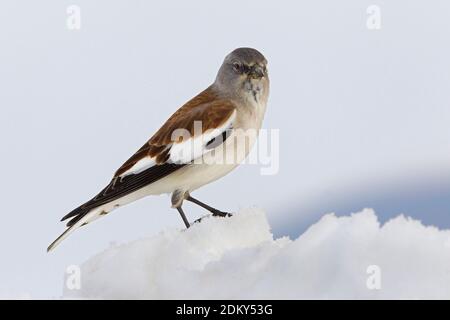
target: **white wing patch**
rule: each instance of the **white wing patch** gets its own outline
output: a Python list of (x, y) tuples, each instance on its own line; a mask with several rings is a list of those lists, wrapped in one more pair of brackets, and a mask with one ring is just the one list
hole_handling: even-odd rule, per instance
[[(195, 159), (200, 157), (212, 150), (206, 148), (206, 144), (213, 139), (221, 135), (226, 130), (230, 129), (236, 117), (236, 111), (234, 111), (223, 125), (219, 127), (205, 131), (204, 133), (196, 137), (192, 137), (180, 143), (174, 143), (166, 146), (170, 149), (168, 162), (172, 163), (181, 164), (189, 163)], [(129, 169), (121, 174), (120, 177), (124, 177), (133, 174), (137, 174), (155, 165), (156, 163), (154, 158), (148, 156), (139, 160)]]
[(221, 135), (223, 132), (232, 127), (232, 124), (236, 117), (236, 111), (234, 111), (225, 123), (219, 127), (205, 131), (204, 133), (196, 137), (191, 138), (179, 143), (172, 144), (170, 154), (169, 162), (174, 163), (180, 164), (187, 163), (202, 156), (206, 153), (212, 150), (206, 148), (206, 144), (213, 139)]
[(137, 174), (151, 167), (156, 164), (155, 163), (154, 158), (148, 157), (146, 157), (141, 159), (137, 162), (129, 169), (121, 174), (120, 177), (123, 177), (132, 174)]

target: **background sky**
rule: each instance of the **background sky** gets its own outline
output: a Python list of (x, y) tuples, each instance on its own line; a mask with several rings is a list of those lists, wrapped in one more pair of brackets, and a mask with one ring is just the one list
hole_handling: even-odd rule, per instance
[[(64, 272), (68, 265), (81, 263), (113, 242), (121, 243), (158, 232), (164, 228), (182, 227), (181, 220), (166, 196), (147, 198), (123, 208), (75, 233), (51, 254), (45, 252), (46, 247), (65, 227), (57, 221), (65, 214), (97, 193), (110, 179), (114, 171), (151, 136), (177, 108), (212, 82), (225, 55), (236, 47), (251, 46), (261, 51), (269, 61), (271, 92), (264, 128), (280, 130), (280, 169), (277, 175), (262, 176), (258, 165), (245, 165), (223, 179), (196, 192), (198, 198), (225, 210), (257, 206), (266, 210), (275, 234), (296, 236), (325, 213), (333, 211), (343, 215), (369, 206), (376, 209), (382, 221), (402, 213), (443, 228), (450, 228), (450, 42), (450, 3), (446, 1), (366, 1), (356, 0), (334, 1), (166, 1), (155, 4), (148, 1), (94, 1), (6, 0), (0, 4), (0, 136), (2, 148), (1, 218), (0, 247), (0, 297), (32, 296), (38, 298), (59, 297), (62, 291)], [(67, 7), (73, 4), (81, 7), (81, 30), (67, 29)], [(381, 11), (381, 30), (369, 30), (366, 24), (369, 5), (378, 5)], [(192, 220), (205, 212), (186, 204), (186, 212)]]

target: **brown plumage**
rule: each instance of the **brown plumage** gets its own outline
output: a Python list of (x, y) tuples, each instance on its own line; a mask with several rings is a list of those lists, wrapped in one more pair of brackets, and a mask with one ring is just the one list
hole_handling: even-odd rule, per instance
[(235, 110), (235, 106), (230, 100), (220, 99), (211, 87), (199, 94), (185, 104), (172, 115), (156, 133), (152, 136), (150, 140), (146, 143), (129, 159), (116, 171), (114, 177), (118, 177), (134, 166), (136, 163), (146, 157), (156, 157), (156, 163), (161, 164), (168, 160), (171, 143), (179, 143), (183, 142), (183, 137), (179, 136), (177, 141), (172, 141), (172, 135), (175, 130), (180, 129), (184, 129), (188, 131), (191, 137), (194, 137), (194, 125), (195, 121), (201, 121), (202, 125), (202, 132), (219, 127), (226, 122)]

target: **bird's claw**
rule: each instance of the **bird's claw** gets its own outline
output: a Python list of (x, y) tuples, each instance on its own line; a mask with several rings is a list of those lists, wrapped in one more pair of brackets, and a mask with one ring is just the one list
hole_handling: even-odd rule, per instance
[(212, 216), (217, 217), (230, 217), (233, 215), (230, 213), (224, 212), (217, 210), (218, 211), (214, 211), (212, 215)]
[(225, 212), (223, 212), (218, 210), (214, 212), (213, 211), (212, 215), (206, 215), (194, 221), (194, 223), (198, 223), (202, 221), (202, 219), (203, 219), (210, 216), (217, 217), (231, 217), (232, 215), (231, 213)]

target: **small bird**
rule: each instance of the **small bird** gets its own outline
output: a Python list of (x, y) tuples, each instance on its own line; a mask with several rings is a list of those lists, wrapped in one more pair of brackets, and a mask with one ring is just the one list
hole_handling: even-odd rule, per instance
[(251, 48), (238, 48), (226, 56), (212, 85), (179, 108), (147, 142), (116, 171), (110, 183), (96, 196), (63, 217), (61, 221), (69, 219), (66, 230), (47, 248), (49, 252), (76, 229), (87, 224), (119, 207), (149, 195), (170, 194), (172, 207), (177, 209), (186, 227), (190, 225), (182, 208), (183, 200), (192, 202), (211, 212), (213, 216), (229, 216), (230, 214), (214, 208), (192, 197), (191, 192), (226, 175), (240, 164), (247, 156), (255, 142), (265, 114), (269, 92), (269, 82), (266, 58), (258, 51)]

